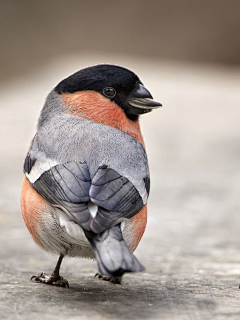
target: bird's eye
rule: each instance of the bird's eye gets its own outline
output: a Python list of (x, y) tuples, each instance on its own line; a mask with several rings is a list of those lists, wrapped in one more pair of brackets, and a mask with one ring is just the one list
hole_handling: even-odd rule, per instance
[(115, 97), (116, 94), (116, 90), (114, 88), (110, 87), (107, 87), (103, 89), (103, 92), (106, 97), (111, 98), (111, 99)]

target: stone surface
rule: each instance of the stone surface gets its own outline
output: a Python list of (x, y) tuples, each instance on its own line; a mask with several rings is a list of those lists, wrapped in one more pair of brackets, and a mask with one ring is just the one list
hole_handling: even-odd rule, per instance
[[(20, 82), (11, 82), (0, 88), (0, 146), (1, 150), (0, 169), (0, 320), (21, 319), (166, 319), (172, 320), (199, 319), (239, 319), (240, 315), (240, 225), (240, 166), (240, 70), (207, 65), (178, 65), (161, 61), (131, 60), (126, 57), (90, 57), (72, 57), (55, 63), (44, 70), (34, 71)], [(53, 271), (57, 258), (40, 250), (32, 240), (21, 217), (19, 199), (22, 177), (22, 165), (30, 139), (34, 133), (38, 115), (47, 93), (62, 78), (84, 66), (103, 61), (124, 65), (136, 71), (157, 100), (163, 103), (163, 108), (148, 115), (143, 116), (141, 122), (149, 156), (152, 182), (149, 203), (149, 218), (146, 232), (136, 252), (137, 256), (146, 268), (146, 272), (132, 275), (125, 275), (122, 286), (94, 279), (97, 270), (95, 261), (74, 259), (64, 259), (60, 273), (69, 281), (69, 289), (29, 282), (31, 277), (43, 271), (49, 274)]]

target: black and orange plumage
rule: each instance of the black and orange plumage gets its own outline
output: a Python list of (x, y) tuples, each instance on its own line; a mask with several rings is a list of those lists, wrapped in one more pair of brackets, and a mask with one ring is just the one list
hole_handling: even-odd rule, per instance
[(52, 283), (65, 286), (67, 282), (59, 275), (60, 264), (64, 256), (72, 256), (96, 258), (98, 262), (99, 274), (110, 280), (118, 279), (126, 272), (137, 272), (145, 269), (133, 254), (145, 230), (147, 218), (147, 202), (150, 185), (148, 163), (144, 143), (139, 124), (139, 116), (161, 106), (158, 102), (154, 101), (150, 93), (134, 73), (124, 68), (112, 65), (99, 65), (83, 69), (60, 82), (50, 93), (47, 98), (39, 119), (36, 133), (25, 160), (24, 168), (25, 176), (22, 189), (21, 202), (23, 217), (29, 230), (37, 244), (47, 251), (61, 255), (53, 274), (49, 277), (43, 274), (33, 279), (45, 283)]

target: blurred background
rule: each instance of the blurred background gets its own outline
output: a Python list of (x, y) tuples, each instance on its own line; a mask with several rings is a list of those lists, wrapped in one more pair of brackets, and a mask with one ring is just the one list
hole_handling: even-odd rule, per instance
[(63, 0), (37, 1), (2, 1), (0, 13), (1, 47), (1, 82), (16, 76), (22, 77), (32, 70), (50, 64), (60, 58), (92, 52), (130, 55), (134, 57), (144, 57), (162, 59), (168, 59), (180, 61), (207, 62), (232, 65), (240, 63), (240, 43), (239, 39), (240, 21), (239, 17), (240, 5), (238, 0), (206, 0), (200, 1), (192, 0), (130, 0), (113, 1), (107, 0), (96, 1), (72, 0), (67, 2)]
[[(141, 117), (141, 124), (148, 152), (151, 171), (151, 195), (149, 201), (149, 217), (147, 230), (136, 254), (145, 266), (150, 281), (145, 289), (147, 295), (158, 279), (163, 284), (162, 291), (168, 297), (169, 281), (180, 290), (190, 281), (200, 286), (205, 299), (211, 302), (204, 310), (204, 305), (198, 303), (200, 298), (192, 288), (195, 301), (190, 307), (188, 297), (182, 291), (182, 309), (173, 308), (181, 302), (173, 297), (171, 308), (164, 309), (164, 299), (159, 300), (155, 309), (172, 313), (171, 320), (174, 315), (186, 311), (188, 307), (200, 312), (208, 312), (212, 308), (217, 312), (226, 312), (227, 304), (216, 307), (211, 300), (211, 286), (205, 289), (203, 279), (214, 277), (214, 282), (234, 287), (240, 282), (240, 239), (239, 235), (240, 177), (240, 0), (150, 0), (100, 0), (50, 0), (46, 1), (14, 0), (0, 0), (0, 187), (0, 264), (3, 275), (12, 285), (20, 281), (23, 289), (31, 275), (44, 270), (50, 273), (57, 259), (41, 251), (33, 242), (22, 220), (19, 203), (21, 184), (23, 178), (22, 167), (29, 143), (35, 131), (38, 116), (48, 92), (63, 78), (84, 67), (100, 63), (110, 63), (124, 66), (136, 72), (156, 100), (162, 102), (163, 108)], [(88, 286), (96, 269), (95, 262), (71, 259), (63, 262), (62, 271), (75, 287), (86, 275), (85, 285)], [(94, 308), (84, 307), (89, 316), (99, 313), (97, 301)], [(139, 305), (137, 312), (155, 312), (147, 304)], [(2, 320), (11, 308), (1, 301)], [(17, 308), (19, 314), (26, 316), (27, 311), (22, 306), (21, 296)], [(228, 296), (233, 306), (237, 295), (231, 296), (231, 287)], [(70, 302), (61, 314), (69, 315)], [(37, 299), (39, 308), (47, 301)], [(30, 282), (28, 290), (30, 296), (33, 292)], [(106, 305), (106, 310), (112, 315), (110, 305)], [(129, 275), (126, 280), (134, 287)]]

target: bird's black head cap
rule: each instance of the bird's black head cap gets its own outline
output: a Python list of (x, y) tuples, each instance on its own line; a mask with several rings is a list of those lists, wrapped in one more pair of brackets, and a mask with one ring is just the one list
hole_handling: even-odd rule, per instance
[[(125, 68), (119, 66), (106, 64), (102, 64), (82, 69), (63, 80), (53, 89), (60, 94), (65, 93), (72, 93), (80, 91), (91, 90), (95, 91), (110, 99), (123, 109), (128, 118), (134, 121), (138, 119), (139, 114), (145, 113), (151, 111), (150, 108), (148, 111), (131, 106), (129, 99), (134, 95), (133, 93), (137, 91), (140, 85), (144, 88), (140, 80), (136, 74)], [(151, 94), (146, 90), (144, 97), (152, 99)]]

